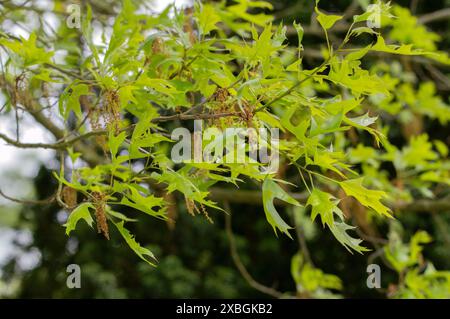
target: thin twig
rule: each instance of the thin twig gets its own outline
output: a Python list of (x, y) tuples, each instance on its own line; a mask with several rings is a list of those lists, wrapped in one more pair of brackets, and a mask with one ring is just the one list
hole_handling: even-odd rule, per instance
[[(59, 205), (64, 208), (70, 211), (70, 207), (62, 200), (61, 196), (63, 187), (63, 183), (59, 180), (58, 188), (56, 194), (56, 199)], [(60, 177), (63, 178), (64, 178), (65, 159), (64, 152), (61, 151), (60, 154)]]
[(232, 230), (231, 211), (229, 203), (226, 200), (224, 203), (224, 207), (228, 213), (225, 214), (225, 220), (226, 232), (229, 240), (230, 246), (230, 252), (235, 265), (241, 274), (250, 286), (261, 292), (276, 298), (281, 298), (284, 294), (270, 287), (268, 287), (256, 281), (250, 274), (242, 262), (237, 251), (235, 240)]
[(55, 199), (55, 194), (52, 195), (46, 199), (40, 200), (35, 200), (19, 199), (6, 195), (0, 188), (0, 196), (1, 196), (10, 201), (25, 205), (46, 205), (52, 203)]
[(290, 88), (283, 93), (279, 95), (264, 105), (256, 109), (254, 112), (255, 113), (267, 108), (284, 97), (288, 95), (294, 91), (295, 89), (315, 75), (320, 70), (329, 62), (329, 57), (310, 74), (308, 76), (301, 80), (297, 80)]

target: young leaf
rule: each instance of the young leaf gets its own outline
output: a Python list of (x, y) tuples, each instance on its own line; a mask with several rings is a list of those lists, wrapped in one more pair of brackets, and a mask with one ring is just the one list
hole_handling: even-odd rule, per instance
[(349, 235), (346, 231), (356, 228), (343, 222), (334, 222), (333, 226), (330, 229), (336, 239), (351, 253), (351, 248), (361, 254), (366, 251), (370, 250), (365, 247), (359, 245), (363, 241), (360, 239), (354, 238)]
[(146, 248), (142, 247), (138, 242), (136, 242), (135, 238), (124, 226), (124, 221), (120, 221), (122, 222), (114, 223), (114, 224), (117, 228), (124, 239), (131, 249), (143, 260), (147, 263), (152, 266), (157, 266), (152, 262), (149, 260), (155, 260), (156, 262), (156, 259), (152, 252)]
[(298, 55), (299, 59), (297, 60), (298, 64), (299, 62), (297, 70), (300, 70), (301, 58), (300, 56), (302, 51), (303, 51), (303, 47), (302, 42), (304, 34), (304, 29), (300, 23), (297, 24), (294, 20), (293, 26), (297, 32), (298, 40)]
[(298, 202), (287, 193), (276, 183), (273, 180), (266, 178), (263, 183), (263, 204), (266, 218), (275, 231), (278, 229), (292, 239), (288, 229), (292, 229), (281, 217), (276, 210), (273, 202), (275, 198), (281, 199), (286, 202), (297, 206), (301, 206)]
[(281, 123), (283, 127), (295, 135), (298, 140), (305, 140), (305, 135), (307, 131), (310, 126), (311, 120), (311, 110), (306, 106), (300, 105), (298, 106), (293, 106), (286, 110), (282, 118), (281, 119)]
[(132, 185), (126, 185), (124, 186), (117, 182), (115, 185), (118, 191), (121, 187), (128, 190), (125, 195), (118, 204), (125, 205), (133, 208), (154, 217), (163, 219), (167, 218), (165, 214), (165, 210), (163, 206), (164, 200), (162, 197), (156, 197), (152, 194), (144, 196), (140, 193), (136, 186)]
[(312, 192), (307, 201), (306, 206), (310, 205), (312, 207), (311, 216), (312, 221), (319, 215), (320, 215), (323, 225), (327, 224), (330, 228), (333, 227), (334, 219), (334, 212), (342, 219), (344, 215), (337, 205), (340, 202), (334, 198), (331, 194), (324, 192), (316, 188), (314, 188)]
[(318, 6), (319, 0), (316, 0), (315, 12), (317, 13), (317, 20), (324, 30), (328, 30), (329, 29), (338, 21), (343, 18), (343, 16), (335, 15), (327, 15), (321, 12), (318, 8)]
[(397, 46), (399, 45), (387, 45), (385, 42), (384, 38), (380, 35), (379, 35), (376, 43), (371, 49), (372, 51), (376, 51), (389, 53), (393, 54), (410, 55), (420, 55), (429, 54), (432, 52), (426, 52), (422, 50), (413, 50), (413, 45), (411, 44)]
[(209, 4), (200, 4), (200, 2), (196, 2), (196, 17), (198, 22), (198, 26), (202, 35), (206, 35), (210, 33), (210, 31), (217, 29), (216, 24), (222, 20), (216, 11), (213, 5)]
[(430, 243), (432, 241), (432, 237), (425, 231), (419, 231), (415, 233), (411, 239), (410, 244), (410, 256), (409, 258), (411, 262), (418, 262), (419, 260), (420, 255), (423, 249), (422, 245)]
[(67, 120), (69, 116), (72, 110), (80, 119), (82, 116), (82, 112), (80, 102), (79, 100), (82, 95), (90, 95), (89, 86), (83, 83), (79, 83), (74, 85), (69, 86), (63, 93), (59, 101), (59, 109), (62, 116)]
[(108, 205), (106, 210), (107, 214), (114, 217), (124, 221), (127, 222), (135, 222), (138, 220), (136, 219), (128, 218), (127, 216), (119, 212), (113, 211)]
[(75, 229), (77, 224), (80, 219), (84, 219), (88, 225), (92, 227), (93, 219), (89, 211), (89, 208), (94, 208), (93, 204), (88, 202), (81, 204), (72, 211), (69, 216), (66, 223), (65, 222), (64, 227), (66, 227), (66, 235), (69, 235), (71, 231)]
[[(343, 286), (340, 278), (334, 275), (325, 273), (321, 270), (315, 267), (309, 263), (304, 261), (302, 255), (297, 254), (292, 257), (291, 262), (291, 274), (297, 286), (297, 291), (301, 293), (303, 292), (312, 293), (319, 293), (326, 289), (342, 290)], [(327, 296), (334, 297), (329, 293), (325, 295)], [(318, 295), (319, 298), (322, 295)]]
[(375, 123), (378, 117), (377, 116), (373, 117), (370, 117), (369, 113), (367, 113), (363, 115), (358, 117), (352, 118), (348, 118), (349, 121), (360, 126), (366, 127), (370, 125)]
[(351, 248), (359, 253), (369, 250), (359, 245), (363, 241), (356, 238), (353, 238), (347, 234), (347, 230), (354, 229), (355, 227), (350, 226), (342, 222), (338, 222), (334, 220), (334, 214), (336, 214), (340, 220), (344, 221), (344, 217), (343, 213), (337, 205), (340, 202), (330, 194), (319, 190), (315, 188), (309, 197), (306, 205), (311, 205), (312, 209), (311, 214), (311, 219), (314, 220), (320, 214), (323, 225), (327, 225), (336, 239), (348, 250), (351, 252)]
[(108, 142), (108, 144), (112, 157), (115, 158), (118, 152), (119, 148), (126, 138), (126, 132), (122, 132), (116, 136), (115, 135), (113, 131), (110, 131)]
[(379, 214), (392, 218), (391, 210), (380, 202), (382, 198), (387, 197), (386, 193), (382, 191), (372, 190), (365, 188), (362, 184), (363, 178), (361, 178), (343, 181), (339, 183), (340, 185), (348, 196), (351, 196), (358, 200), (362, 205), (372, 209)]
[(50, 59), (53, 55), (53, 52), (47, 52), (42, 48), (36, 47), (36, 42), (37, 38), (36, 33), (32, 32), (29, 37), (28, 40), (21, 37), (21, 41), (9, 41), (5, 39), (0, 39), (0, 44), (8, 48), (22, 58), (25, 67), (34, 65), (39, 64), (50, 63)]
[(360, 49), (348, 54), (345, 58), (345, 60), (350, 61), (355, 61), (359, 60), (365, 56), (370, 50), (371, 49), (371, 45), (369, 45), (364, 48)]

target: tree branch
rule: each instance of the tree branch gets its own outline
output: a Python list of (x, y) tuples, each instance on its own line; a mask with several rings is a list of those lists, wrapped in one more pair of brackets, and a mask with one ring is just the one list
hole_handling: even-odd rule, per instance
[[(27, 110), (37, 121), (52, 133), (55, 137), (60, 139), (61, 141), (54, 143), (24, 143), (15, 140), (0, 132), (0, 138), (9, 144), (21, 148), (37, 148), (61, 150), (71, 146), (78, 142), (94, 136), (105, 135), (110, 132), (107, 130), (97, 130), (86, 133), (67, 140), (65, 140), (63, 131), (58, 128), (46, 117), (39, 113), (33, 113)], [(186, 114), (178, 114), (167, 116), (163, 116), (152, 119), (153, 123), (177, 120), (188, 120), (211, 119), (226, 117), (239, 116), (240, 112), (230, 112), (228, 113), (206, 114), (196, 114), (190, 115)], [(122, 131), (127, 131), (134, 127), (134, 124), (121, 130)]]
[(426, 24), (428, 23), (446, 19), (449, 18), (450, 18), (450, 8), (446, 8), (431, 13), (420, 16), (418, 20), (421, 23)]
[[(215, 201), (227, 201), (231, 203), (236, 203), (252, 205), (262, 205), (262, 192), (257, 190), (238, 190), (214, 187), (210, 189), (210, 198)], [(448, 196), (443, 198), (434, 200), (426, 199), (419, 199), (412, 202), (403, 202), (393, 203), (389, 205), (393, 210), (415, 213), (424, 212), (424, 213), (437, 212), (450, 212), (450, 196)], [(306, 192), (300, 193), (289, 193), (293, 198), (300, 202), (305, 202), (310, 194)], [(284, 206), (289, 205), (288, 203), (276, 199), (274, 203), (277, 205)]]
[(55, 194), (52, 195), (46, 199), (40, 200), (32, 200), (18, 199), (5, 194), (0, 188), (0, 196), (1, 196), (10, 201), (25, 205), (46, 205), (51, 203), (54, 202), (55, 198)]
[(152, 122), (156, 123), (159, 122), (164, 122), (176, 120), (190, 120), (211, 119), (215, 119), (225, 117), (236, 117), (240, 115), (242, 113), (238, 112), (229, 112), (225, 113), (221, 113), (213, 114), (215, 113), (207, 114), (178, 114), (167, 116), (162, 116), (152, 119)]

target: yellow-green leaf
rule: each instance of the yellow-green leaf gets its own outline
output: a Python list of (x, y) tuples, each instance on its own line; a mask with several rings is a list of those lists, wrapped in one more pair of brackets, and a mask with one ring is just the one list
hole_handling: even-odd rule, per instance
[(282, 189), (277, 183), (267, 177), (264, 181), (262, 191), (263, 189), (263, 204), (266, 218), (276, 233), (278, 229), (292, 239), (291, 235), (290, 235), (288, 230), (293, 228), (284, 221), (276, 210), (274, 206), (274, 199), (277, 198), (286, 202), (297, 206), (301, 206), (298, 202)]
[(88, 225), (92, 227), (93, 219), (90, 213), (89, 208), (94, 208), (93, 204), (88, 202), (81, 204), (72, 211), (69, 216), (66, 223), (65, 222), (64, 227), (66, 227), (66, 234), (69, 235), (71, 231), (75, 229), (78, 222), (81, 219), (85, 220)]
[(343, 16), (337, 15), (328, 15), (323, 13), (319, 10), (317, 6), (320, 0), (316, 0), (316, 4), (315, 11), (318, 15), (316, 19), (322, 27), (326, 30), (330, 29), (336, 22), (343, 18)]
[(114, 223), (114, 224), (131, 249), (143, 260), (147, 263), (152, 266), (156, 266), (151, 260), (157, 261), (154, 255), (151, 251), (146, 248), (142, 247), (135, 239), (134, 235), (131, 234), (124, 226), (124, 221), (120, 221), (122, 222)]
[(360, 239), (351, 237), (347, 232), (349, 230), (355, 229), (355, 227), (349, 225), (343, 222), (334, 222), (333, 226), (330, 229), (336, 239), (351, 253), (351, 248), (361, 254), (366, 251), (370, 250), (365, 247), (359, 245), (363, 241)]
[(343, 218), (343, 214), (337, 205), (340, 201), (336, 199), (331, 194), (324, 192), (316, 188), (314, 188), (306, 203), (307, 207), (309, 204), (312, 208), (311, 215), (311, 219), (314, 220), (319, 214), (323, 225), (327, 224), (330, 228), (333, 226), (334, 218), (334, 212), (341, 218)]
[(372, 209), (379, 214), (389, 217), (392, 217), (391, 210), (382, 203), (380, 199), (387, 197), (387, 195), (384, 191), (372, 190), (365, 188), (362, 184), (363, 178), (359, 178), (357, 179), (347, 180), (339, 183), (340, 185), (348, 196), (351, 196), (358, 200), (362, 205)]
[(201, 34), (206, 35), (211, 31), (217, 29), (216, 24), (222, 20), (216, 11), (213, 5), (209, 4), (200, 4), (200, 2), (196, 2), (196, 10), (197, 8), (196, 16)]
[(419, 49), (414, 50), (412, 44), (402, 45), (387, 45), (385, 42), (384, 38), (380, 35), (379, 35), (376, 43), (371, 49), (372, 51), (376, 51), (389, 53), (393, 54), (410, 55), (418, 55), (433, 54), (430, 52), (426, 52), (422, 50), (417, 50)]

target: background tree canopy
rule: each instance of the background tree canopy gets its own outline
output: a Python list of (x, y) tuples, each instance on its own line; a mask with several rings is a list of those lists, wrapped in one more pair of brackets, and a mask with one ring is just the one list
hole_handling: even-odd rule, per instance
[[(0, 134), (2, 157), (14, 159), (16, 166), (0, 170), (0, 235), (13, 244), (0, 262), (0, 297), (118, 298), (205, 297), (226, 298), (259, 297), (337, 298), (344, 297), (397, 298), (450, 298), (450, 201), (449, 120), (450, 65), (449, 50), (450, 4), (449, 0), (376, 2), (366, 0), (314, 1), (198, 1), (173, 4), (140, 0), (109, 1), (4, 0), (0, 5)], [(194, 120), (202, 120), (203, 129), (213, 129), (218, 139), (193, 135), (192, 157), (198, 151), (211, 155), (210, 159), (175, 161), (171, 151), (177, 141), (171, 133), (180, 126), (194, 132)], [(82, 273), (82, 289), (68, 289), (66, 266), (78, 263)], [(381, 270), (381, 288), (369, 289), (367, 265), (378, 264)], [(271, 162), (279, 155), (275, 171), (267, 171), (267, 160), (250, 161), (252, 152), (260, 151)], [(226, 161), (226, 156), (235, 157), (243, 153), (244, 162)], [(227, 129), (245, 128), (244, 137)], [(263, 137), (263, 129), (279, 131)], [(229, 138), (239, 142), (228, 145)]]

